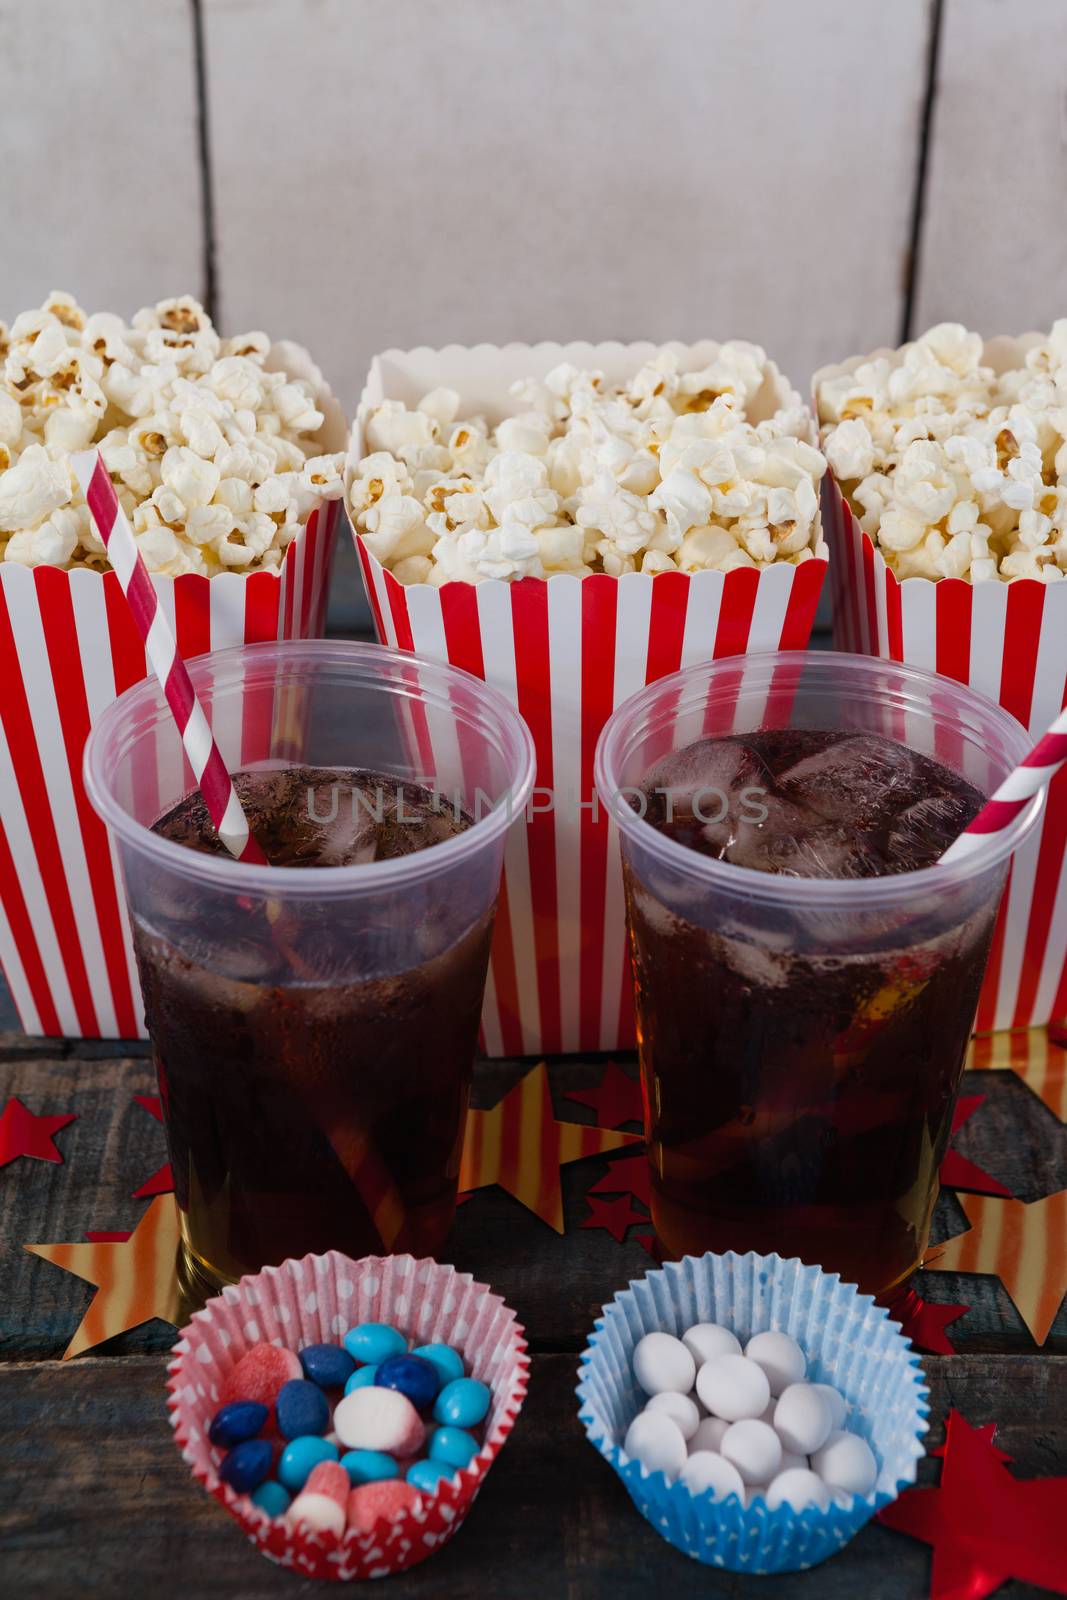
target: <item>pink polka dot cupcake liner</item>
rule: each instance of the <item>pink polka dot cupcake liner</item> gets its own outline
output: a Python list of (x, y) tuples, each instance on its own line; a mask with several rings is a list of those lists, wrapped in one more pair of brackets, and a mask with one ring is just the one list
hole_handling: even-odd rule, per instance
[[(181, 1330), (168, 1371), (168, 1407), (177, 1446), (197, 1481), (222, 1504), (266, 1558), (305, 1576), (342, 1581), (384, 1577), (418, 1564), (451, 1539), (465, 1520), (488, 1472), (515, 1424), (527, 1391), (529, 1363), (524, 1332), (513, 1311), (491, 1289), (449, 1266), (404, 1255), (355, 1261), (333, 1252), (269, 1267), (223, 1290)], [(285, 1517), (273, 1518), (219, 1478), (220, 1452), (209, 1442), (208, 1428), (222, 1401), (225, 1379), (241, 1357), (256, 1343), (266, 1342), (296, 1351), (310, 1344), (340, 1341), (347, 1330), (361, 1322), (393, 1323), (416, 1344), (447, 1343), (462, 1353), (469, 1375), (487, 1384), (492, 1396), (481, 1448), (470, 1464), (394, 1519), (379, 1521), (368, 1534), (349, 1529), (341, 1537), (290, 1526)]]

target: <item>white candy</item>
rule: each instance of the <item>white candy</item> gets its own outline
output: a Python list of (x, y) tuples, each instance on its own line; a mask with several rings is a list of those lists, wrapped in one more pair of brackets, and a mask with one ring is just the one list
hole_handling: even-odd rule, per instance
[(686, 1443), (676, 1423), (668, 1415), (645, 1410), (634, 1418), (626, 1433), (623, 1449), (626, 1454), (640, 1461), (649, 1473), (661, 1470), (670, 1482), (683, 1470), (687, 1460)]
[(877, 1462), (867, 1442), (858, 1435), (836, 1429), (812, 1456), (811, 1466), (829, 1488), (863, 1496), (870, 1494), (877, 1480)]
[(746, 1484), (768, 1483), (780, 1471), (782, 1455), (781, 1443), (773, 1428), (758, 1419), (746, 1419), (731, 1424), (723, 1437), (720, 1448), (722, 1456), (736, 1467)]
[(745, 1485), (736, 1468), (717, 1453), (705, 1451), (695, 1453), (689, 1457), (680, 1475), (681, 1480), (693, 1494), (702, 1494), (710, 1491), (715, 1500), (725, 1499), (731, 1494), (736, 1495), (743, 1504), (745, 1500)]
[(797, 1383), (787, 1387), (779, 1398), (775, 1409), (774, 1426), (784, 1446), (793, 1451), (810, 1456), (824, 1444), (831, 1432), (833, 1415), (828, 1398), (811, 1384)]
[(806, 1358), (798, 1343), (788, 1334), (775, 1331), (764, 1331), (754, 1335), (745, 1346), (745, 1355), (762, 1367), (768, 1378), (772, 1396), (779, 1396), (785, 1388), (804, 1379), (807, 1367)]
[(398, 1391), (366, 1385), (346, 1395), (338, 1402), (333, 1415), (333, 1428), (345, 1449), (361, 1449), (379, 1451), (398, 1457), (413, 1455), (421, 1448), (425, 1435), (425, 1428), (410, 1400)]
[(770, 1389), (766, 1375), (758, 1365), (741, 1355), (727, 1353), (716, 1356), (702, 1365), (696, 1377), (697, 1393), (709, 1412), (732, 1422), (749, 1418), (759, 1418), (767, 1406), (770, 1396)]
[(840, 1430), (844, 1428), (847, 1414), (847, 1405), (845, 1399), (837, 1389), (831, 1385), (822, 1383), (815, 1383), (810, 1386), (824, 1395), (828, 1401), (831, 1409), (832, 1426), (833, 1430)]
[(638, 1383), (647, 1394), (653, 1395), (669, 1391), (687, 1395), (693, 1387), (696, 1369), (693, 1357), (682, 1341), (664, 1332), (653, 1332), (644, 1336), (635, 1347), (633, 1355), (633, 1372)]
[(731, 1331), (715, 1323), (701, 1323), (693, 1326), (682, 1335), (682, 1341), (693, 1357), (698, 1367), (705, 1362), (720, 1354), (742, 1354), (742, 1349), (739, 1341)]
[(690, 1455), (701, 1451), (708, 1452), (720, 1452), (722, 1440), (727, 1430), (733, 1425), (721, 1418), (708, 1416), (701, 1419), (696, 1430), (689, 1441)]
[(316, 1532), (328, 1532), (339, 1537), (343, 1534), (346, 1522), (345, 1508), (326, 1495), (313, 1492), (302, 1492), (293, 1501), (286, 1514), (288, 1522), (293, 1526), (300, 1526)]
[(782, 1473), (772, 1481), (766, 1494), (766, 1501), (769, 1509), (773, 1510), (784, 1504), (790, 1505), (794, 1511), (800, 1512), (812, 1506), (826, 1510), (830, 1499), (829, 1492), (822, 1480), (814, 1472), (804, 1469), (791, 1469)]
[(645, 1408), (645, 1412), (661, 1412), (671, 1418), (678, 1426), (685, 1440), (690, 1441), (697, 1432), (701, 1419), (697, 1403), (687, 1395), (672, 1391), (664, 1391), (654, 1395), (648, 1402)]

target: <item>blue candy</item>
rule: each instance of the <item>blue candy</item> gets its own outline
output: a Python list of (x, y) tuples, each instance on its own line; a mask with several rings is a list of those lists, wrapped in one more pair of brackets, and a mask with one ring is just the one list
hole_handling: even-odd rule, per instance
[(438, 1393), (441, 1386), (439, 1371), (432, 1362), (418, 1356), (406, 1354), (388, 1358), (378, 1366), (375, 1386), (392, 1389), (404, 1394), (420, 1412), (428, 1409)]
[(278, 1464), (277, 1474), (285, 1488), (297, 1494), (304, 1486), (313, 1468), (322, 1461), (338, 1459), (338, 1447), (333, 1443), (314, 1434), (292, 1438), (283, 1451)]
[(238, 1493), (249, 1493), (260, 1485), (269, 1475), (273, 1458), (273, 1448), (267, 1440), (253, 1439), (236, 1444), (224, 1457), (219, 1469), (220, 1478)]
[(281, 1484), (273, 1480), (266, 1480), (251, 1495), (252, 1502), (273, 1518), (283, 1516), (291, 1502), (291, 1496)]
[(418, 1347), (412, 1353), (432, 1363), (438, 1370), (442, 1387), (448, 1383), (465, 1375), (465, 1369), (463, 1359), (455, 1349), (445, 1344), (435, 1343)]
[(462, 1429), (446, 1425), (435, 1430), (429, 1445), (429, 1456), (432, 1461), (437, 1461), (447, 1464), (453, 1471), (467, 1467), (477, 1454), (480, 1447), (474, 1437), (468, 1432)]
[(325, 1389), (342, 1388), (356, 1367), (353, 1358), (340, 1346), (327, 1344), (314, 1344), (301, 1349), (298, 1353), (305, 1378)]
[(433, 1413), (435, 1420), (443, 1424), (460, 1428), (469, 1428), (483, 1421), (488, 1411), (491, 1399), (491, 1392), (485, 1384), (477, 1380), (465, 1377), (451, 1382), (443, 1388), (437, 1398)]
[(416, 1461), (406, 1472), (406, 1481), (422, 1493), (436, 1494), (441, 1481), (453, 1477), (456, 1469), (442, 1462), (429, 1459)]
[(344, 1348), (353, 1359), (361, 1363), (379, 1364), (391, 1356), (407, 1353), (407, 1339), (394, 1327), (383, 1323), (369, 1322), (355, 1326), (346, 1333), (343, 1340)]
[(372, 1364), (356, 1370), (346, 1382), (344, 1391), (346, 1395), (359, 1388), (375, 1385), (378, 1367)]
[(209, 1439), (212, 1444), (224, 1448), (229, 1448), (241, 1442), (254, 1438), (266, 1423), (269, 1408), (261, 1403), (250, 1401), (237, 1401), (223, 1406), (214, 1416), (209, 1429)]
[(323, 1434), (328, 1430), (330, 1419), (330, 1407), (325, 1395), (317, 1385), (304, 1379), (292, 1379), (283, 1385), (277, 1396), (275, 1407), (278, 1430), (286, 1438), (291, 1440), (305, 1435)]
[(351, 1450), (340, 1458), (340, 1463), (346, 1470), (353, 1486), (379, 1481), (393, 1479), (399, 1477), (399, 1470), (396, 1460), (388, 1453), (371, 1450)]

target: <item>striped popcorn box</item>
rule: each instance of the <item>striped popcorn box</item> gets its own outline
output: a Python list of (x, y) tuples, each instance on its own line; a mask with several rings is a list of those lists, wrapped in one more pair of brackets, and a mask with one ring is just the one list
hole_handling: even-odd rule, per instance
[[(716, 572), (573, 576), (401, 585), (354, 535), (379, 641), (464, 668), (491, 683), (517, 707), (533, 733), (538, 761), (537, 785), (523, 824), (509, 835), (483, 1018), (483, 1047), (492, 1056), (630, 1047), (635, 1038), (620, 859), (614, 826), (595, 802), (593, 759), (597, 738), (612, 709), (645, 684), (701, 659), (807, 646), (826, 571), (825, 560)], [(647, 342), (460, 348), (384, 352), (372, 362), (349, 447), (346, 481), (349, 485), (364, 454), (364, 423), (368, 409), (390, 399), (413, 405), (438, 385), (459, 391), (463, 407), (495, 422), (513, 408), (508, 387), (519, 378), (541, 378), (561, 362), (602, 371), (609, 383), (630, 376), (660, 348)], [(780, 378), (749, 417), (769, 416), (793, 394)], [(706, 364), (717, 345), (670, 346), (687, 366)]]
[[(1013, 581), (911, 578), (900, 581), (857, 520), (838, 483), (828, 471), (822, 486), (823, 523), (830, 551), (835, 646), (935, 670), (979, 690), (1011, 712), (1037, 740), (1067, 703), (1067, 582), (1048, 584), (1027, 577)], [(1062, 771), (1050, 784), (1041, 821), (1014, 856), (975, 1023), (978, 1032), (1043, 1024), (1067, 1014), (1067, 773)], [(1027, 334), (1016, 340), (1000, 337), (986, 342), (982, 360), (1000, 371), (1017, 364), (1041, 335)], [(814, 384), (853, 369), (869, 357), (856, 357), (815, 373)]]
[[(0, 874), (0, 960), (25, 1033), (73, 1037), (145, 1037), (141, 1001), (116, 850), (88, 800), (82, 782), (82, 754), (89, 729), (120, 693), (149, 675), (144, 647), (115, 572), (0, 563)], [(245, 642), (316, 637), (323, 633), (329, 572), (340, 515), (340, 501), (321, 502), (287, 550), (281, 571), (152, 577), (156, 595), (184, 658)], [(230, 769), (300, 743), (300, 707), (283, 688), (267, 697), (248, 697), (239, 727), (213, 718), (213, 734)], [(344, 448), (345, 423), (337, 403), (322, 386), (320, 401), (328, 416), (321, 433), (323, 450)], [(286, 371), (321, 384), (321, 377), (301, 348), (285, 343)]]

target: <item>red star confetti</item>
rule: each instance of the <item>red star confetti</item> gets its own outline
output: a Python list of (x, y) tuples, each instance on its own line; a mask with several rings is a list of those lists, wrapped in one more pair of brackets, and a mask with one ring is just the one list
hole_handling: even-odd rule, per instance
[(565, 1231), (559, 1166), (641, 1141), (638, 1136), (555, 1120), (546, 1065), (542, 1061), (491, 1110), (469, 1112), (458, 1187), (462, 1191), (498, 1184), (559, 1233)]
[(970, 1223), (969, 1231), (931, 1249), (924, 1264), (938, 1271), (955, 1271), (994, 1275), (1000, 1279), (1038, 1345), (1044, 1344), (1067, 1288), (1067, 1188), (1032, 1204), (983, 1196), (959, 1195), (959, 1201)]
[(54, 1163), (63, 1163), (63, 1157), (54, 1142), (54, 1136), (76, 1118), (76, 1114), (50, 1115), (37, 1115), (29, 1111), (19, 1099), (11, 1097), (0, 1116), (0, 1168), (23, 1156)]
[(615, 1061), (611, 1060), (606, 1065), (599, 1085), (595, 1089), (567, 1090), (564, 1098), (592, 1109), (595, 1113), (597, 1126), (604, 1128), (617, 1128), (628, 1122), (643, 1122), (643, 1108), (640, 1084), (626, 1073)]
[(903, 1334), (910, 1339), (917, 1349), (933, 1354), (955, 1354), (955, 1349), (945, 1331), (946, 1327), (966, 1314), (972, 1308), (963, 1304), (941, 1304), (923, 1300), (913, 1288), (888, 1305), (889, 1314), (892, 1319), (900, 1322)]
[(932, 1546), (930, 1600), (983, 1600), (1011, 1578), (1063, 1594), (1067, 1593), (1067, 1571), (1063, 1559), (1063, 1523), (1067, 1513), (1067, 1477), (1019, 1480), (1007, 1469), (1007, 1457), (992, 1444), (992, 1426), (974, 1428), (954, 1409), (947, 1417), (945, 1444), (938, 1453), (944, 1458), (939, 1487), (913, 1487), (880, 1513), (882, 1523)]
[(25, 1245), (26, 1250), (96, 1286), (97, 1290), (62, 1359), (69, 1359), (116, 1335), (155, 1318), (177, 1325), (178, 1315), (178, 1289), (174, 1264), (179, 1241), (178, 1213), (172, 1195), (154, 1199), (131, 1234), (90, 1234), (89, 1242)]
[(646, 1208), (651, 1209), (650, 1172), (646, 1155), (640, 1154), (621, 1158), (612, 1162), (604, 1176), (587, 1190), (587, 1196), (623, 1194), (641, 1202)]
[(632, 1209), (630, 1195), (621, 1195), (613, 1199), (591, 1198), (590, 1203), (590, 1215), (579, 1225), (584, 1229), (605, 1229), (619, 1243), (625, 1242), (628, 1228), (638, 1225), (648, 1225), (648, 1216)]
[[(169, 1161), (161, 1167), (132, 1194), (135, 1199), (150, 1198), (165, 1193), (173, 1192), (174, 1187), (172, 1169)], [(133, 1099), (159, 1123), (163, 1121), (161, 1101), (159, 1097), (136, 1094)]]
[(655, 1238), (654, 1234), (649, 1234), (645, 1235), (635, 1235), (633, 1241), (639, 1244), (654, 1260), (658, 1259), (656, 1255), (655, 1246)]
[[(941, 1186), (1012, 1199), (1011, 1191), (977, 1165), (950, 1147), (943, 1159), (939, 1173)], [(952, 1138), (985, 1100), (984, 1095), (960, 1096), (957, 1101), (952, 1124)]]

